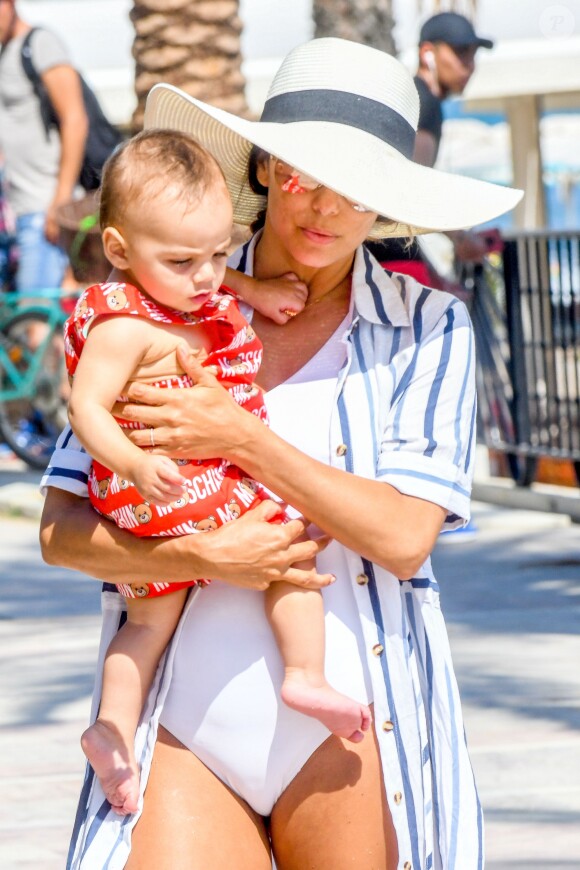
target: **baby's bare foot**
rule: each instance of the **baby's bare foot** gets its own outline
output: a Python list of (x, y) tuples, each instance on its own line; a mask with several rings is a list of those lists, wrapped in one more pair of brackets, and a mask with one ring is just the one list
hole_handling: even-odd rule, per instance
[(370, 711), (368, 707), (338, 692), (324, 681), (315, 685), (300, 672), (295, 672), (285, 678), (281, 692), (282, 699), (291, 708), (306, 715), (316, 718), (334, 734), (355, 743), (363, 740), (365, 731), (369, 729), (372, 719)]
[(139, 773), (132, 747), (128, 747), (116, 729), (104, 722), (98, 720), (81, 735), (81, 746), (87, 758), (100, 782), (106, 797), (114, 811), (121, 815), (127, 815), (137, 811), (139, 795)]

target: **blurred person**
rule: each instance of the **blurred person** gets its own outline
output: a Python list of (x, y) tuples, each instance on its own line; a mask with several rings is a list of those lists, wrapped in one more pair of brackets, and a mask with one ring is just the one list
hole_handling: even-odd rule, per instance
[(16, 231), (19, 259), (15, 285), (19, 292), (29, 295), (38, 289), (60, 287), (69, 260), (58, 244), (57, 207), (73, 197), (83, 157), (88, 125), (78, 73), (71, 64), (68, 52), (59, 37), (43, 28), (33, 33), (30, 43), (31, 57), (53, 106), (58, 120), (58, 127), (45, 128), (40, 110), (40, 102), (23, 68), (21, 54), (24, 40), (32, 27), (18, 15), (16, 0), (0, 0), (0, 147), (4, 154), (8, 198), (16, 217)]
[(14, 276), (16, 264), (16, 240), (15, 236), (16, 228), (14, 216), (6, 196), (3, 159), (0, 153), (0, 291), (10, 291), (14, 289)]
[(470, 21), (462, 15), (445, 11), (430, 18), (422, 26), (419, 38), (419, 67), (414, 79), (420, 97), (420, 113), (414, 152), (414, 160), (427, 166), (435, 165), (442, 133), (443, 116), (442, 102), (450, 97), (462, 95), (475, 69), (475, 59), (478, 48), (492, 49), (493, 42), (476, 34)]
[[(430, 17), (421, 27), (418, 46), (419, 64), (414, 80), (420, 98), (420, 113), (414, 148), (413, 159), (424, 166), (433, 167), (437, 159), (443, 128), (443, 103), (446, 99), (462, 95), (475, 69), (476, 54), (479, 48), (491, 49), (494, 45), (491, 40), (477, 35), (471, 23), (466, 17), (454, 12), (443, 12)], [(402, 240), (390, 240), (373, 248), (373, 253), (391, 270), (410, 274), (429, 286), (433, 283), (433, 271), (427, 267), (418, 242), (412, 241), (409, 245)], [(452, 243), (455, 260), (461, 262), (481, 262), (487, 251), (485, 241), (472, 232), (463, 230), (445, 233)], [(453, 289), (451, 285), (440, 279), (443, 289)]]

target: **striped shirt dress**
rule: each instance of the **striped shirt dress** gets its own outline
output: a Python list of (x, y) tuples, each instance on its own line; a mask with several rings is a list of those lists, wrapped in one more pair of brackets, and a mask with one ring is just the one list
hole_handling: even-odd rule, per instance
[[(434, 502), (448, 511), (444, 529), (460, 528), (468, 519), (474, 456), (476, 404), (472, 324), (464, 304), (450, 294), (426, 288), (410, 277), (384, 271), (363, 245), (356, 252), (353, 274), (350, 324), (345, 337), (348, 355), (338, 378), (328, 440), (330, 464), (351, 473), (390, 484), (403, 493)], [(374, 697), (374, 716), (388, 802), (399, 844), (399, 870), (483, 870), (483, 818), (466, 745), (459, 695), (439, 599), (439, 587), (429, 559), (411, 580), (402, 581), (381, 567), (345, 549), (349, 578), (358, 607)], [(91, 769), (87, 765), (67, 865), (72, 870), (120, 870), (129, 857), (131, 831), (139, 815), (121, 817), (112, 812)], [(145, 789), (161, 711), (171, 676), (179, 629), (162, 660), (136, 735), (136, 756), (141, 768), (141, 788)], [(42, 483), (86, 496), (90, 461), (68, 428), (62, 435)], [(103, 587), (103, 625), (99, 666), (122, 617), (123, 599), (111, 586)], [(254, 238), (231, 256), (230, 266), (252, 275)], [(95, 715), (101, 690), (98, 675), (92, 707)], [(192, 591), (180, 627), (196, 600), (197, 590)]]

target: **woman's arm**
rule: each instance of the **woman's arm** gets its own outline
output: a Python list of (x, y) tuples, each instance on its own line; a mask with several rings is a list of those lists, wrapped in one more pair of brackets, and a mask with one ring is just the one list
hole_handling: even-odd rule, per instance
[(313, 570), (304, 570), (290, 567), (296, 562), (314, 558), (326, 545), (326, 540), (294, 542), (304, 531), (304, 522), (295, 519), (283, 525), (267, 521), (279, 513), (279, 506), (272, 502), (265, 502), (236, 520), (212, 532), (175, 538), (138, 538), (99, 516), (85, 498), (51, 487), (48, 491), (41, 521), (40, 540), (43, 558), (46, 562), (78, 570), (102, 580), (113, 583), (127, 582), (132, 577), (147, 583), (170, 579), (177, 582), (185, 582), (201, 578), (218, 578), (233, 585), (262, 590), (272, 582), (283, 580), (308, 588), (320, 588), (332, 582), (331, 575), (319, 575)]
[(57, 185), (53, 200), (47, 211), (46, 226), (45, 233), (50, 242), (58, 243), (58, 226), (56, 220), (56, 208), (71, 199), (78, 179), (83, 159), (88, 128), (88, 119), (85, 111), (81, 85), (78, 73), (69, 65), (62, 64), (42, 72), (42, 80), (59, 121), (59, 132), (61, 148)]
[[(402, 580), (413, 577), (433, 548), (446, 516), (446, 510), (433, 502), (403, 494), (385, 482), (365, 479), (316, 461), (290, 445), (231, 400), (217, 381), (192, 358), (183, 357), (179, 359), (197, 385), (192, 390), (170, 391), (172, 396), (163, 396), (142, 385), (135, 385), (130, 394), (131, 398), (148, 405), (128, 405), (123, 413), (130, 419), (138, 419), (155, 428), (155, 442), (162, 452), (203, 458), (217, 453), (235, 463), (305, 515), (328, 534), (361, 555), (383, 566)], [(132, 432), (130, 437), (140, 444), (144, 436), (138, 432)]]

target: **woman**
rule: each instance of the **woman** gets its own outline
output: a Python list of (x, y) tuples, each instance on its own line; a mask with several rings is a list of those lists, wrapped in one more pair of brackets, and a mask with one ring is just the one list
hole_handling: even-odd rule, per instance
[[(252, 324), (265, 346), (259, 382), (266, 391), (271, 428), (239, 411), (209, 373), (184, 356), (181, 362), (198, 384), (190, 390), (157, 392), (142, 385), (134, 388), (124, 414), (151, 427), (133, 439), (174, 456), (205, 456), (216, 449), (292, 505), (333, 540), (325, 549), (314, 543), (293, 544), (302, 523), (276, 527), (267, 524), (268, 504), (209, 535), (136, 542), (105, 522), (99, 522), (74, 493), (83, 494), (87, 463), (65, 433), (44, 482), (49, 486), (41, 538), (46, 559), (114, 582), (131, 572), (145, 581), (208, 576), (222, 579), (191, 597), (140, 728), (136, 749), (145, 789), (142, 815), (123, 822), (110, 813), (88, 772), (71, 850), (73, 867), (269, 869), (272, 849), (278, 870), (481, 868), (482, 819), (464, 739), (459, 700), (429, 555), (442, 527), (453, 528), (468, 521), (475, 418), (472, 333), (463, 303), (405, 277), (385, 274), (362, 245), (365, 238), (458, 228), (489, 219), (516, 204), (520, 193), (426, 169), (410, 161), (419, 103), (411, 78), (396, 60), (375, 50), (342, 40), (321, 38), (291, 51), (273, 82), (260, 123), (247, 122), (200, 103), (165, 85), (150, 94), (145, 124), (191, 131), (216, 157), (224, 170), (238, 222), (249, 224), (266, 205), (264, 228), (231, 259), (237, 271), (264, 281), (292, 272), (309, 286), (306, 307), (283, 327), (254, 314)], [(329, 735), (318, 723), (282, 708), (277, 701), (281, 667), (257, 592), (278, 578), (319, 586), (330, 572), (338, 581), (325, 589), (328, 678), (342, 691), (374, 706), (374, 733), (355, 746)], [(118, 596), (105, 592), (105, 647), (119, 619)], [(290, 567), (319, 550), (316, 575)]]

